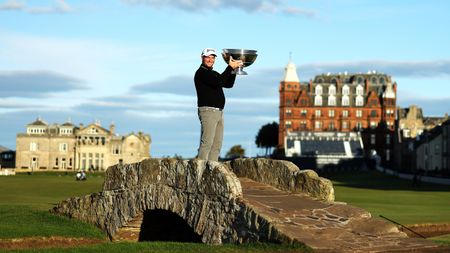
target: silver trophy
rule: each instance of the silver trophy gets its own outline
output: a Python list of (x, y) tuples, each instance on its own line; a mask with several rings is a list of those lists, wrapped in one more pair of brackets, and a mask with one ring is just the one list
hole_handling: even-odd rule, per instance
[(257, 50), (237, 49), (223, 49), (223, 53), (222, 54), (223, 58), (228, 65), (230, 59), (230, 55), (234, 60), (242, 60), (243, 64), (243, 66), (241, 66), (235, 70), (234, 69), (233, 74), (242, 75), (247, 75), (247, 72), (244, 71), (243, 68), (251, 65), (256, 60), (257, 56)]

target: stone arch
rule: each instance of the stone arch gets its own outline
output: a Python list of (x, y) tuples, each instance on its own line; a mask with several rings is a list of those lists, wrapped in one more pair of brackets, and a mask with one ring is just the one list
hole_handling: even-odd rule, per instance
[[(212, 244), (219, 244), (236, 233), (233, 228), (235, 212), (240, 209), (239, 199), (243, 196), (240, 182), (236, 176), (227, 166), (217, 162), (200, 160), (148, 159), (139, 163), (113, 166), (107, 170), (102, 192), (85, 196), (80, 198), (71, 198), (62, 202), (53, 211), (97, 225), (106, 232), (111, 239), (116, 239), (118, 230), (126, 230), (137, 239), (139, 234), (135, 229), (141, 225), (144, 212), (148, 210), (163, 210), (168, 211), (178, 216), (201, 237), (202, 242)], [(140, 215), (141, 223), (138, 222)]]

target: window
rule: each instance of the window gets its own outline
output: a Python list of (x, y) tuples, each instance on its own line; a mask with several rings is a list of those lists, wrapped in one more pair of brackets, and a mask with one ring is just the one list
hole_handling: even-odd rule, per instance
[(300, 124), (300, 128), (302, 129), (306, 129), (307, 124), (306, 121), (301, 121)]
[(121, 152), (121, 146), (119, 145), (114, 145), (113, 148), (113, 154), (120, 154)]
[(316, 110), (315, 112), (315, 116), (318, 117), (322, 116), (321, 115), (321, 111), (320, 110)]
[(390, 151), (388, 148), (386, 151), (386, 161), (390, 161)]
[(349, 106), (349, 96), (348, 95), (344, 95), (342, 98), (342, 106)]
[(372, 82), (371, 80), (372, 84), (377, 84), (377, 80), (376, 77), (372, 77)]
[(321, 121), (315, 121), (315, 128), (317, 129), (321, 129), (322, 128), (322, 124)]
[(344, 85), (342, 89), (342, 94), (345, 95), (349, 95), (350, 94), (350, 90), (348, 85)]
[(315, 96), (314, 105), (319, 106), (323, 105), (322, 104), (322, 97), (319, 95), (317, 95)]
[(30, 151), (38, 151), (38, 143), (32, 142), (30, 144)]
[(334, 122), (330, 122), (329, 125), (329, 130), (334, 130), (335, 128)]
[(387, 134), (386, 137), (386, 144), (390, 144), (391, 142), (391, 138), (389, 134)]
[(362, 77), (358, 77), (357, 82), (358, 84), (362, 84), (363, 82), (363, 78)]
[(357, 130), (361, 130), (362, 128), (362, 123), (361, 122), (357, 122), (356, 124), (356, 128)]
[(334, 95), (330, 95), (328, 98), (328, 105), (331, 106), (335, 106), (336, 104), (336, 97)]
[(364, 89), (362, 85), (358, 85), (356, 88), (356, 95), (360, 95), (363, 96), (364, 94)]
[(335, 116), (335, 111), (333, 110), (329, 110), (329, 116), (330, 118)]
[(328, 90), (328, 94), (331, 95), (336, 95), (336, 86), (334, 85), (330, 85), (332, 86), (329, 86)]
[(370, 127), (372, 128), (376, 128), (377, 124), (377, 122), (373, 121), (370, 122)]
[(439, 155), (440, 153), (440, 146), (441, 145), (437, 144), (435, 146), (435, 155)]
[(344, 129), (348, 129), (348, 122), (347, 121), (343, 121), (342, 124), (342, 128)]
[(55, 166), (58, 166), (58, 158), (56, 158), (55, 162)]
[(62, 152), (67, 152), (68, 148), (68, 144), (66, 143), (60, 143), (59, 146), (59, 151)]
[(385, 80), (382, 76), (380, 79), (380, 83), (383, 84), (385, 83)]
[(363, 96), (358, 95), (356, 98), (355, 104), (357, 105), (355, 106), (363, 106), (364, 104)]
[(345, 111), (342, 111), (342, 116), (345, 118), (349, 116), (349, 112), (347, 110), (343, 110)]
[(371, 134), (370, 137), (370, 143), (373, 145), (375, 145), (376, 141), (376, 137), (375, 134)]
[(285, 125), (286, 123), (286, 128), (291, 128), (292, 122), (290, 121), (286, 121)]
[(290, 116), (292, 114), (291, 109), (286, 109), (286, 115)]
[(370, 114), (371, 117), (377, 117), (377, 111), (376, 110), (372, 110)]
[(301, 111), (301, 115), (304, 116), (308, 115), (307, 114), (307, 110), (306, 109), (302, 109)]
[(361, 118), (362, 116), (362, 110), (356, 110), (356, 116), (357, 118)]
[(315, 95), (322, 95), (323, 91), (323, 89), (321, 85), (317, 85), (315, 88)]

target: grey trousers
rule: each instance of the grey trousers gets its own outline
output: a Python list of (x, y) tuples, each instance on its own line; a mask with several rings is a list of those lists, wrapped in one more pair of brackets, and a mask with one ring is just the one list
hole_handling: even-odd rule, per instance
[(224, 122), (223, 117), (223, 111), (210, 107), (198, 107), (198, 114), (201, 125), (201, 132), (200, 141), (197, 158), (203, 160), (209, 160), (218, 161), (219, 156), (222, 145), (223, 137)]

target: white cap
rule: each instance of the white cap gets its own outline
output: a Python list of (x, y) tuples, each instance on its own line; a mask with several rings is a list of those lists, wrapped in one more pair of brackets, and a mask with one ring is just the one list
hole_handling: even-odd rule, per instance
[(207, 48), (203, 49), (201, 56), (203, 57), (204, 56), (208, 56), (212, 55), (217, 56), (216, 51), (214, 48)]

